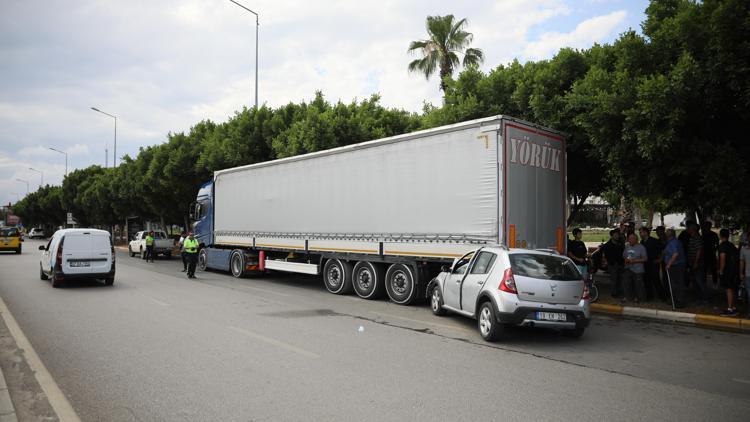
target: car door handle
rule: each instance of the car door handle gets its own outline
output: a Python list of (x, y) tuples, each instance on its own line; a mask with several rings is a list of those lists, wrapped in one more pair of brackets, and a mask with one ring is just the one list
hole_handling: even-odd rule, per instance
[(478, 281), (477, 284), (482, 285), (486, 282), (484, 281)]

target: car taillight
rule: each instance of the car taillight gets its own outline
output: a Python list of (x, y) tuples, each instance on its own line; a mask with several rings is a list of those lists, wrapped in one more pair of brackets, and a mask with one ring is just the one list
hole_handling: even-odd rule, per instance
[(61, 266), (62, 264), (62, 256), (63, 250), (62, 243), (58, 249), (56, 257), (56, 266)]
[(582, 300), (589, 300), (590, 298), (589, 292), (590, 294), (589, 288), (586, 282), (584, 280), (583, 284), (583, 288), (582, 297), (581, 295)]
[(112, 243), (111, 244), (111, 257), (113, 263), (115, 260), (115, 249)]
[(502, 291), (514, 294), (518, 294), (515, 281), (512, 270), (511, 268), (507, 268), (504, 273), (503, 278), (498, 288)]

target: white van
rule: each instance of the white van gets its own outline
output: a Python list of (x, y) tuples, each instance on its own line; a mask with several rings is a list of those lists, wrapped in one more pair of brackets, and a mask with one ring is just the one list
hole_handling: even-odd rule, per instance
[(74, 279), (103, 279), (107, 285), (113, 285), (115, 273), (115, 253), (110, 234), (106, 231), (95, 229), (65, 229), (56, 231), (46, 246), (38, 247), (42, 252), (40, 260), (40, 279), (45, 280), (51, 278), (53, 287), (60, 287), (65, 280)]

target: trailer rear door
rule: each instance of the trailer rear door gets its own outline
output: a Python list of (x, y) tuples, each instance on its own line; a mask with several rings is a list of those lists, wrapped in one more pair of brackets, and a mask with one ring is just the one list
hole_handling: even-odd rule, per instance
[(503, 120), (503, 175), (502, 179), (504, 195), (502, 201), (504, 231), (503, 238), (505, 244), (512, 248), (548, 248), (564, 251), (564, 229), (566, 225), (566, 170), (565, 141), (562, 135), (513, 120)]

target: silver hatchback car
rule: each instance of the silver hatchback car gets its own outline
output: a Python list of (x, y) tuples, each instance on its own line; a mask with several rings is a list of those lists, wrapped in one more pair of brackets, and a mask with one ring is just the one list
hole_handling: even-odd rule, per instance
[(426, 291), (433, 313), (437, 315), (445, 315), (448, 311), (477, 319), (479, 331), (486, 341), (497, 341), (503, 337), (505, 327), (511, 325), (560, 329), (565, 336), (581, 337), (590, 321), (588, 289), (578, 269), (570, 259), (552, 252), (520, 249), (507, 249), (503, 247), (483, 247), (465, 255), (431, 281)]

